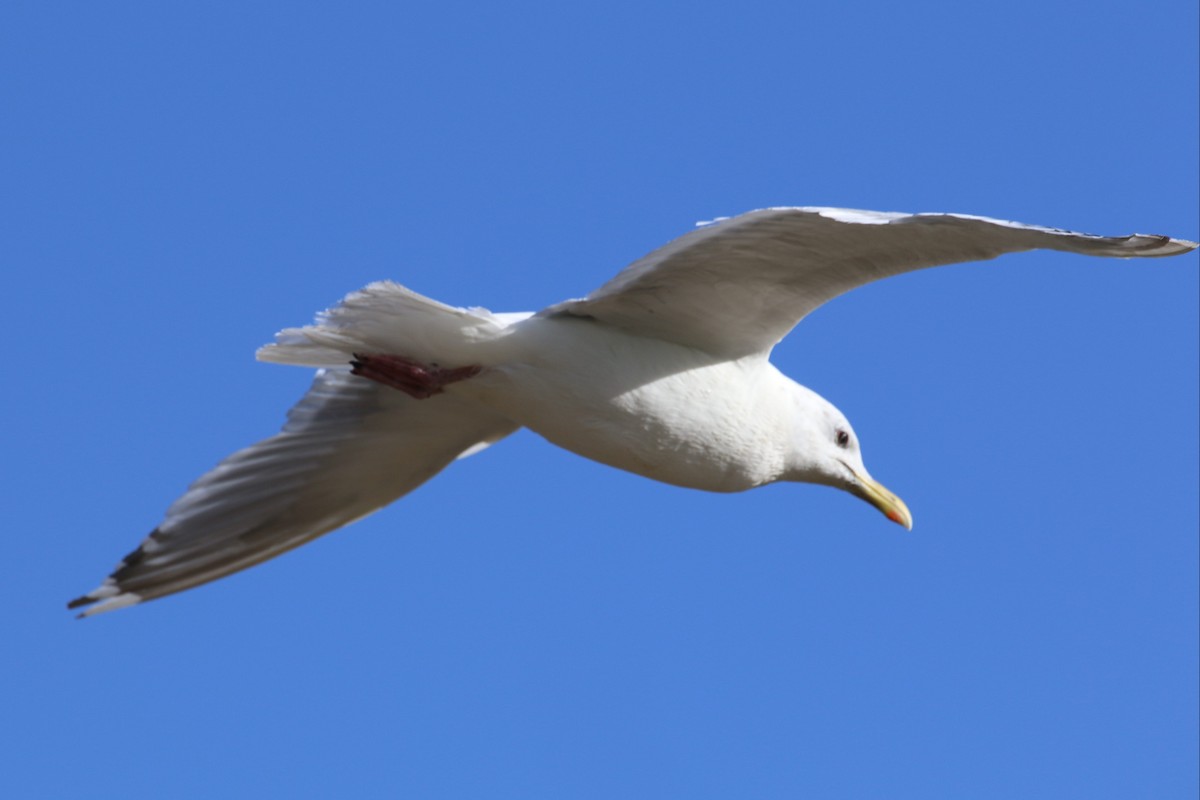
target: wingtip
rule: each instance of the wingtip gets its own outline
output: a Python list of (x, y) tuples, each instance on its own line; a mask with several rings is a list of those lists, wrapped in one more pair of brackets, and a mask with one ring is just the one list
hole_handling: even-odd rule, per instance
[(139, 546), (130, 552), (122, 559), (109, 577), (93, 590), (68, 602), (66, 607), (69, 611), (86, 606), (93, 606), (77, 615), (77, 619), (135, 604), (141, 601), (141, 596), (122, 590), (120, 582), (132, 568), (144, 561), (147, 553), (147, 546), (153, 547), (160, 529), (156, 528)]
[(69, 610), (73, 610), (80, 607), (92, 604), (97, 601), (97, 598), (93, 598), (90, 594), (86, 594), (72, 600), (67, 603), (66, 608)]
[(1188, 240), (1172, 238), (1164, 235), (1150, 234), (1135, 234), (1127, 238), (1128, 242), (1136, 248), (1134, 255), (1154, 257), (1179, 255), (1190, 252), (1200, 247), (1200, 244)]
[(1179, 248), (1180, 248), (1178, 252), (1189, 252), (1200, 248), (1200, 242), (1196, 242), (1188, 240), (1178, 239), (1171, 239), (1170, 243)]
[(142, 597), (136, 593), (122, 592), (105, 597), (99, 595), (107, 587), (103, 586), (93, 592), (76, 598), (67, 604), (67, 609), (71, 610), (85, 606), (91, 606), (74, 617), (80, 619), (134, 605), (142, 602)]

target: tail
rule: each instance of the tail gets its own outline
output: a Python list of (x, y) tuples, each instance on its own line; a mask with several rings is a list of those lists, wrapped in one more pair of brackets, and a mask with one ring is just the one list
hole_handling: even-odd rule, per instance
[(508, 324), (527, 315), (495, 315), (483, 308), (464, 309), (449, 306), (423, 296), (393, 282), (380, 281), (350, 294), (338, 305), (319, 314), (313, 325), (282, 330), (276, 336), (276, 341), (259, 349), (256, 356), (260, 361), (316, 367), (345, 366), (356, 353), (394, 354), (432, 363), (451, 364), (479, 363), (478, 344), (494, 339)]

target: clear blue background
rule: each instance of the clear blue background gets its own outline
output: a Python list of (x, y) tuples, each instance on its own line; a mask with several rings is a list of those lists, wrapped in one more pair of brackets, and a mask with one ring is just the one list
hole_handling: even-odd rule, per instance
[(1194, 798), (1197, 791), (1198, 257), (1124, 263), (1040, 253), (913, 274), (858, 290), (815, 313), (774, 355), (779, 367), (840, 405), (857, 427), (871, 470), (914, 509), (917, 529), (908, 535), (862, 502), (825, 488), (789, 485), (721, 497), (654, 484), (566, 454), (525, 432), (447, 472), (391, 509), (266, 565), (180, 596), (77, 623), (62, 604), (95, 585), (190, 481), (230, 451), (273, 432), (309, 380), (305, 371), (255, 363), (254, 348), (368, 281), (389, 277), (449, 303), (522, 311), (588, 292), (627, 263), (705, 219), (779, 203), (974, 213), (1097, 232), (1197, 236), (1197, 9), (1194, 1), (1018, 3), (288, 3), (8, 2), (0, 13), (0, 244), (5, 288), (3, 654), (0, 658), (0, 794), (6, 797), (823, 798)]

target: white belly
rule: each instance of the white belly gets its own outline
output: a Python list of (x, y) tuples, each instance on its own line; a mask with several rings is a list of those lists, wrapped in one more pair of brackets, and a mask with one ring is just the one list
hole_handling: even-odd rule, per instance
[(758, 401), (764, 391), (774, 390), (776, 380), (786, 380), (764, 360), (724, 362), (690, 348), (634, 336), (584, 319), (532, 319), (517, 325), (502, 347), (507, 357), (478, 377), (464, 383), (462, 388), (552, 442), (584, 457), (667, 483), (712, 491), (740, 491), (775, 480), (783, 469), (784, 443), (775, 441), (779, 427)]

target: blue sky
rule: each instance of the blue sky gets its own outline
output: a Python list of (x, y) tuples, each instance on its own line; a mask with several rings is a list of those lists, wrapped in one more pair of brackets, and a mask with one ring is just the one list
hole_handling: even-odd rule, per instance
[(1194, 797), (1198, 786), (1198, 257), (1121, 262), (1039, 253), (916, 273), (869, 286), (818, 310), (774, 354), (778, 367), (839, 405), (857, 428), (871, 472), (908, 502), (917, 524), (909, 535), (857, 499), (823, 488), (789, 484), (723, 497), (660, 485), (582, 460), (524, 432), (450, 470), (390, 509), (268, 564), (180, 596), (78, 623), (63, 609), (140, 540), (188, 483), (230, 451), (274, 432), (310, 379), (304, 370), (255, 363), (254, 348), (367, 282), (388, 277), (448, 303), (523, 311), (582, 294), (697, 221), (776, 204), (973, 213), (1108, 234), (1143, 232), (1198, 238), (1197, 13), (1195, 2), (1053, 4), (1011, 3), (688, 4), (8, 3), (0, 14), (0, 236), (8, 303), (3, 482), (5, 488), (3, 714), (8, 739), (0, 793), (9, 797), (833, 798)]

